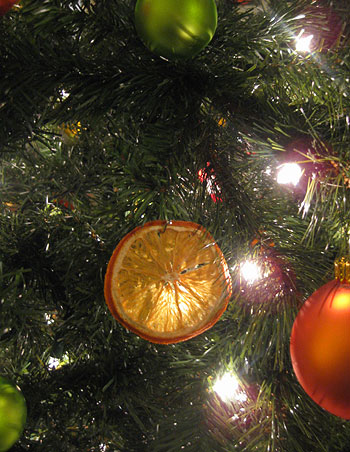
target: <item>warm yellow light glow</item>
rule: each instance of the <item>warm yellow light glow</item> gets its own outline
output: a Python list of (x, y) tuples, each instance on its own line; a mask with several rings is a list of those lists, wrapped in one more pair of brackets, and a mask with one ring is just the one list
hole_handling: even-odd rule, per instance
[(219, 378), (218, 378), (213, 386), (213, 389), (216, 393), (222, 400), (226, 402), (233, 401), (244, 402), (247, 400), (247, 396), (245, 392), (241, 388), (238, 380), (236, 376), (231, 373), (226, 373)]
[(256, 262), (252, 261), (245, 261), (240, 267), (240, 272), (243, 279), (247, 282), (251, 284), (258, 280), (262, 278), (262, 272), (261, 268)]
[(313, 38), (313, 35), (303, 36), (303, 35), (296, 39), (296, 45), (295, 47), (297, 52), (310, 52), (311, 50), (311, 42)]
[(280, 166), (279, 169), (277, 176), (277, 182), (280, 184), (292, 184), (295, 186), (297, 185), (301, 177), (303, 172), (300, 166), (296, 163), (287, 163)]
[(350, 296), (349, 292), (341, 291), (343, 290), (338, 290), (332, 302), (332, 307), (336, 310), (349, 310), (350, 308)]

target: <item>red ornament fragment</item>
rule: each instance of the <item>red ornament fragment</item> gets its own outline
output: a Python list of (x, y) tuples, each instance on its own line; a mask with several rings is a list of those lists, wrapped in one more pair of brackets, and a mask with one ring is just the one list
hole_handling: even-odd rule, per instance
[(299, 382), (307, 394), (320, 406), (331, 413), (345, 419), (350, 419), (350, 281), (346, 280), (341, 282), (338, 278), (322, 286), (308, 298), (297, 315), (293, 325), (290, 344), (290, 351), (293, 368)]
[(231, 393), (229, 397), (222, 397), (214, 393), (210, 395), (205, 409), (206, 417), (205, 419), (208, 431), (215, 439), (224, 445), (228, 443), (232, 443), (232, 440), (239, 441), (241, 445), (253, 442), (257, 431), (256, 427), (259, 426), (259, 432), (264, 429), (264, 424), (268, 418), (268, 409), (262, 402), (259, 397), (259, 388), (257, 384), (248, 384), (239, 380), (237, 387), (231, 389)]
[(56, 199), (56, 197), (53, 201), (54, 203), (59, 205), (60, 207), (64, 207), (65, 209), (74, 210), (75, 208), (73, 204), (68, 200), (64, 198)]
[(334, 167), (329, 158), (333, 153), (332, 149), (327, 145), (322, 145), (310, 137), (301, 137), (292, 141), (287, 145), (280, 161), (280, 167), (286, 164), (295, 163), (301, 168), (302, 174), (299, 180), (295, 185), (291, 184), (287, 184), (292, 190), (296, 196), (304, 197), (307, 191), (309, 181), (316, 178), (320, 181), (328, 176), (326, 175), (335, 174)]
[[(275, 245), (273, 241), (268, 241), (265, 245), (260, 247), (260, 251), (256, 262), (260, 269), (260, 273), (256, 279), (252, 282), (244, 280), (241, 275), (239, 279), (239, 289), (244, 299), (246, 306), (250, 308), (254, 306), (267, 308), (270, 312), (279, 308), (281, 302), (284, 303), (292, 297), (299, 297), (300, 295), (297, 289), (295, 273), (288, 261), (274, 248)], [(254, 239), (250, 245), (254, 246), (259, 243), (258, 239)]]
[(214, 170), (211, 166), (210, 162), (207, 162), (207, 167), (203, 168), (198, 171), (198, 178), (202, 183), (206, 183), (207, 189), (207, 191), (214, 202), (221, 202), (223, 201), (220, 195), (221, 195), (221, 189), (217, 183), (215, 175)]
[(6, 14), (13, 6), (15, 4), (20, 0), (0, 0), (0, 16), (2, 16)]
[(343, 29), (343, 25), (341, 17), (336, 13), (332, 7), (318, 4), (314, 4), (307, 7), (303, 12), (304, 18), (302, 19), (301, 30), (302, 37), (313, 36), (310, 45), (310, 51), (320, 51), (325, 52), (337, 46), (341, 40)]

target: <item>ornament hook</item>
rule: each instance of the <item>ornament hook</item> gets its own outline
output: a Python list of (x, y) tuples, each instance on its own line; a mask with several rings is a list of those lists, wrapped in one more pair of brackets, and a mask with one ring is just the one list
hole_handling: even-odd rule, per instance
[(350, 258), (348, 257), (343, 257), (336, 259), (334, 263), (335, 279), (339, 280), (342, 283), (346, 284), (350, 284)]

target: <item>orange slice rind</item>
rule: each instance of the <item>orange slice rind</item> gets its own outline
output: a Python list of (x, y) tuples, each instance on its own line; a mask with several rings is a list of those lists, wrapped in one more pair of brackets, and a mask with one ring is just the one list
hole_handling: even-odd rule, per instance
[(125, 236), (115, 248), (107, 267), (104, 290), (106, 302), (112, 314), (123, 326), (151, 342), (168, 344), (184, 341), (200, 334), (214, 325), (225, 311), (232, 292), (232, 284), (227, 264), (220, 249), (208, 231), (198, 224), (184, 221), (167, 221), (157, 220), (136, 228)]

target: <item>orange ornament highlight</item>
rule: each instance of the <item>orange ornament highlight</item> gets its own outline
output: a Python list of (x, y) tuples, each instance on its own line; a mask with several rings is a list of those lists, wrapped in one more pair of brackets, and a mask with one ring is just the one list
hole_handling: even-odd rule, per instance
[(187, 340), (202, 333), (213, 326), (219, 319), (225, 310), (232, 292), (232, 285), (228, 267), (222, 252), (209, 232), (203, 227), (195, 223), (183, 221), (167, 221), (157, 220), (136, 228), (126, 235), (116, 247), (109, 262), (105, 278), (104, 290), (106, 302), (113, 316), (125, 327), (150, 342), (169, 344)]
[(345, 419), (350, 419), (350, 282), (346, 279), (336, 279), (324, 285), (308, 298), (302, 307), (294, 322), (291, 335), (290, 350), (293, 368), (299, 382), (308, 395), (323, 408), (333, 414)]

